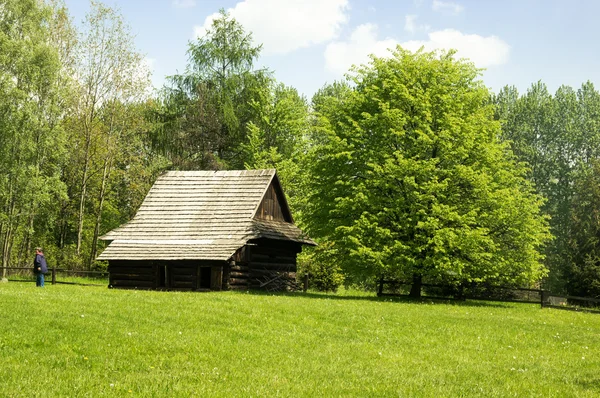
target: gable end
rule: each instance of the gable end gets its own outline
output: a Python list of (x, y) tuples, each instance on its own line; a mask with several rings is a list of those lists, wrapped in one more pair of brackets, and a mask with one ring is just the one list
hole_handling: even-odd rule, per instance
[(257, 219), (266, 220), (282, 221), (292, 223), (294, 223), (284, 194), (276, 174), (274, 176), (264, 194), (260, 204), (255, 213), (253, 218)]

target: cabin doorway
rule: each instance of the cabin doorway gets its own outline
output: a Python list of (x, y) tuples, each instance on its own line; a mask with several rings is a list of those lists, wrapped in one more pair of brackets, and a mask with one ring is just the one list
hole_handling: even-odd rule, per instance
[(211, 288), (212, 267), (208, 266), (199, 266), (198, 269), (198, 281), (197, 286), (198, 290), (210, 290)]
[(223, 268), (222, 266), (208, 265), (202, 265), (197, 267), (197, 276), (196, 289), (205, 291), (209, 290), (216, 291), (222, 290)]

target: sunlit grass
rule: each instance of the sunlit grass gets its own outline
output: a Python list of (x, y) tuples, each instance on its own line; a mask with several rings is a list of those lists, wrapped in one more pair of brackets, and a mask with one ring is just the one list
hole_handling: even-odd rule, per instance
[[(108, 286), (108, 277), (86, 277), (78, 276), (68, 273), (62, 273), (57, 273), (56, 280), (58, 284), (64, 283), (69, 284), (78, 284), (91, 285)], [(9, 281), (19, 283), (31, 282), (35, 284), (35, 276), (31, 273), (20, 273), (22, 274), (10, 275)], [(51, 272), (45, 275), (45, 285), (51, 284), (52, 278)]]
[(339, 295), (303, 294), (276, 295), (228, 292), (201, 293), (150, 292), (50, 284), (41, 290), (32, 284), (10, 283), (0, 285), (2, 316), (0, 324), (0, 395), (12, 397), (51, 396), (194, 396), (407, 396), (424, 397), (490, 396), (591, 397), (600, 395), (600, 315), (539, 308), (535, 305), (522, 304), (409, 302), (378, 298), (363, 293), (345, 292)]

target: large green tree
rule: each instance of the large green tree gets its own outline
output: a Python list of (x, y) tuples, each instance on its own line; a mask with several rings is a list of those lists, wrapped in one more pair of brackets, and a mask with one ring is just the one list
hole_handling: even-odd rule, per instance
[(515, 162), (508, 147), (499, 142), (500, 123), (494, 120), (494, 109), (489, 100), (489, 92), (479, 79), (480, 73), (471, 63), (456, 60), (453, 53), (409, 52), (398, 47), (389, 58), (373, 58), (370, 64), (354, 70), (351, 87), (341, 85), (324, 91), (315, 103), (317, 120), (315, 128), (316, 142), (306, 165), (311, 169), (314, 188), (308, 206), (309, 231), (313, 236), (329, 241), (346, 272), (366, 278), (384, 274), (413, 280), (412, 295), (419, 295), (423, 278), (454, 283), (470, 281), (522, 284), (538, 281), (545, 273), (540, 249), (549, 237), (547, 223), (538, 210), (542, 202), (524, 177), (525, 169)]

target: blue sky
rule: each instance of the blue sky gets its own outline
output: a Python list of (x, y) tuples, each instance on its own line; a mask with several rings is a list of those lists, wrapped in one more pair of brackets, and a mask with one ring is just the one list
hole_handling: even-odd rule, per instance
[[(162, 85), (165, 76), (184, 71), (187, 60), (186, 53), (188, 42), (201, 34), (219, 8), (227, 8), (264, 47), (259, 64), (273, 70), (277, 79), (296, 88), (308, 98), (326, 83), (341, 78), (351, 65), (365, 62), (368, 52), (384, 56), (388, 47), (400, 44), (410, 49), (457, 47), (459, 56), (468, 57), (485, 70), (482, 79), (495, 92), (508, 83), (524, 92), (534, 81), (543, 80), (553, 92), (562, 84), (577, 88), (588, 79), (600, 88), (600, 25), (597, 20), (600, 10), (600, 1), (590, 0), (396, 0), (250, 0), (230, 1), (194, 0), (105, 0), (106, 4), (118, 7), (134, 33), (139, 51), (145, 55), (152, 70), (154, 86)], [(90, 7), (86, 0), (65, 0), (78, 25)]]

